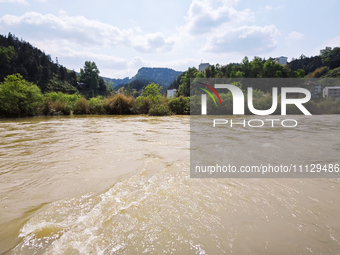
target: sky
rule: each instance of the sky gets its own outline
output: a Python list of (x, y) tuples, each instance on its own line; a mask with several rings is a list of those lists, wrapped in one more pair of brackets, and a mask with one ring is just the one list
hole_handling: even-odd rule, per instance
[(339, 24), (340, 0), (311, 1), (303, 0), (198, 0), (144, 0), (134, 1), (98, 0), (94, 1), (82, 0), (65, 1), (61, 0), (0, 0), (0, 34), (6, 35), (10, 32), (17, 37), (26, 41), (50, 55), (54, 63), (57, 57), (59, 64), (78, 72), (83, 66), (85, 61), (93, 61), (97, 64), (101, 76), (112, 78), (133, 77), (141, 67), (165, 67), (184, 72), (189, 67), (197, 67), (202, 62), (224, 65), (233, 62), (241, 62), (246, 55), (251, 59), (256, 55), (263, 58), (287, 56), (289, 61), (302, 55), (309, 56), (318, 55), (323, 47), (340, 47), (340, 33)]

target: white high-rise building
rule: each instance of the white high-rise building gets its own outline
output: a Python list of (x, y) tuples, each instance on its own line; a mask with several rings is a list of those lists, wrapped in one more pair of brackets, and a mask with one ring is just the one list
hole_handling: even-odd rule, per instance
[(331, 97), (332, 99), (336, 99), (340, 98), (340, 87), (325, 87), (323, 90), (323, 97)]
[(280, 64), (283, 65), (287, 63), (287, 59), (289, 58), (282, 56), (281, 57), (275, 58), (275, 62)]
[(174, 98), (175, 96), (175, 92), (176, 94), (177, 89), (169, 89), (171, 90), (167, 90), (167, 97), (171, 97)]
[(198, 69), (200, 69), (198, 70), (202, 72), (208, 67), (210, 67), (210, 64), (208, 63), (202, 63), (200, 64)]

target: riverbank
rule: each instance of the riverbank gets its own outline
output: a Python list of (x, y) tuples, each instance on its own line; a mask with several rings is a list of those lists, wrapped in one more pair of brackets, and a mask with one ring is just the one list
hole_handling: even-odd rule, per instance
[[(115, 93), (108, 94), (107, 97), (99, 96), (87, 99), (79, 94), (66, 94), (59, 92), (53, 92), (42, 94), (40, 90), (35, 84), (25, 81), (20, 74), (8, 76), (3, 83), (0, 83), (0, 118), (6, 118), (36, 116), (55, 116), (76, 114), (79, 115), (89, 114), (98, 115), (121, 115), (146, 114), (152, 116), (157, 116), (201, 114), (201, 97), (197, 95), (189, 97), (182, 97), (168, 98), (160, 94), (161, 88), (156, 84), (152, 83), (146, 86), (141, 95), (136, 98), (130, 95), (119, 94)], [(311, 100), (303, 105), (313, 114), (340, 114), (340, 100), (335, 101), (330, 98), (321, 98)], [(208, 97), (207, 102), (208, 108), (221, 115), (231, 115), (233, 112), (233, 99), (230, 91), (228, 94), (220, 93), (223, 102), (223, 106), (214, 104), (213, 98)], [(254, 90), (253, 95), (253, 104), (256, 110), (266, 110), (272, 108), (272, 96), (259, 90)], [(287, 105), (287, 114), (301, 114), (302, 112), (294, 105)], [(281, 113), (280, 100), (273, 115), (277, 115)], [(245, 114), (250, 115), (251, 113), (245, 104)]]

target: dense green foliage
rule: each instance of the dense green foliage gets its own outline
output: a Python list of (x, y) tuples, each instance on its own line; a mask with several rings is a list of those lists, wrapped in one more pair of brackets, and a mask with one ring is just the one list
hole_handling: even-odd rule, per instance
[(313, 72), (318, 68), (325, 66), (330, 67), (328, 68), (332, 69), (340, 67), (340, 47), (330, 48), (332, 47), (326, 47), (326, 48), (320, 51), (320, 55), (311, 57), (306, 57), (305, 55), (301, 55), (300, 58), (292, 60), (289, 64), (289, 66), (292, 70), (297, 71), (295, 70), (301, 69), (305, 70), (306, 74), (312, 73)]
[(149, 115), (154, 116), (160, 116), (171, 115), (172, 113), (169, 108), (168, 105), (164, 104), (160, 104), (158, 105), (154, 105), (150, 108), (149, 113)]
[(15, 75), (10, 75), (6, 77), (4, 82), (0, 84), (0, 117), (18, 117), (33, 116), (41, 114), (42, 110), (43, 102), (43, 96), (39, 88), (35, 84), (25, 81), (19, 73)]
[(104, 106), (104, 98), (101, 96), (97, 96), (99, 97), (94, 97), (89, 100), (89, 105), (90, 109), (89, 110), (91, 114), (103, 114), (105, 113)]
[(323, 76), (326, 78), (340, 78), (340, 67), (339, 67), (337, 68), (336, 68), (332, 70), (328, 71), (326, 75)]
[(0, 82), (2, 82), (6, 76), (18, 73), (26, 80), (35, 84), (40, 88), (43, 93), (50, 92), (61, 92), (71, 94), (77, 93), (79, 92), (88, 98), (95, 95), (106, 95), (109, 89), (106, 81), (102, 78), (98, 76), (99, 70), (94, 62), (86, 61), (80, 74), (79, 81), (83, 83), (81, 86), (77, 81), (77, 75), (75, 71), (71, 71), (59, 64), (57, 58), (55, 64), (52, 60), (51, 57), (40, 50), (34, 47), (27, 42), (20, 40), (10, 33), (9, 33), (7, 37), (0, 35)]
[(151, 103), (156, 103), (159, 99), (161, 97), (161, 93), (160, 92), (162, 88), (157, 84), (153, 83), (151, 83), (145, 87), (142, 92), (142, 96), (144, 97), (148, 97), (150, 99)]
[[(281, 65), (275, 62), (275, 60), (271, 58), (266, 61), (263, 60), (259, 57), (255, 57), (251, 62), (246, 56), (240, 64), (236, 64), (232, 63), (225, 66), (222, 66), (218, 64), (206, 68), (204, 72), (201, 72), (194, 67), (190, 68), (182, 74), (172, 83), (171, 88), (178, 89), (178, 95), (186, 96), (190, 96), (190, 79), (201, 78), (297, 78), (301, 78), (305, 76), (304, 70), (300, 69), (296, 71), (291, 70), (288, 65)], [(265, 92), (270, 92), (271, 88), (270, 83), (259, 88)]]
[(189, 97), (185, 97), (179, 96), (181, 97), (175, 98), (170, 100), (168, 104), (169, 106), (169, 108), (173, 113), (181, 115), (185, 115), (190, 114), (190, 99)]
[(74, 94), (73, 95), (65, 94), (61, 92), (55, 93), (57, 92), (52, 92), (44, 95), (44, 114), (47, 115), (63, 115), (61, 114), (67, 115), (71, 114), (75, 107), (77, 102), (81, 97), (80, 95)]
[(151, 103), (149, 98), (148, 97), (144, 97), (140, 96), (141, 97), (137, 97), (134, 103), (133, 113), (134, 112), (138, 114), (148, 114), (150, 109)]
[[(34, 116), (43, 114), (48, 115), (92, 114), (148, 114), (154, 116), (158, 116), (176, 114), (190, 114), (190, 106), (193, 114), (200, 114), (201, 102), (200, 95), (188, 97), (166, 98), (160, 95), (160, 88), (158, 84), (152, 83), (145, 87), (141, 96), (136, 98), (122, 94), (112, 94), (111, 96), (104, 98), (100, 96), (87, 100), (79, 94), (65, 94), (61, 92), (51, 92), (43, 95), (38, 87), (32, 83), (26, 81), (20, 74), (7, 76), (4, 82), (0, 84), (0, 117), (17, 117)], [(305, 104), (306, 108), (313, 114), (330, 113), (328, 114), (340, 113), (340, 101), (335, 101), (331, 99), (314, 99)], [(212, 99), (208, 96), (208, 109), (214, 109), (217, 114), (232, 114), (233, 104), (233, 98), (231, 92), (227, 93), (220, 93), (221, 100), (223, 101), (223, 107), (216, 106)], [(272, 95), (257, 89), (253, 89), (253, 104), (256, 109), (261, 110), (265, 110), (271, 108), (272, 104)], [(293, 105), (288, 105), (287, 114), (301, 114), (300, 110)], [(277, 108), (274, 114), (280, 114), (280, 97)], [(247, 100), (245, 100), (245, 104), (246, 114), (251, 114), (246, 104)], [(241, 83), (233, 83), (243, 89)]]

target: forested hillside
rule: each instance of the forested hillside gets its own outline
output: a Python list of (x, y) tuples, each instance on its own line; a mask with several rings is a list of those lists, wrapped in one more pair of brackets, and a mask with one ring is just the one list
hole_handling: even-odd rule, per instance
[(181, 74), (183, 72), (172, 70), (174, 69), (166, 68), (154, 68), (144, 67), (139, 69), (136, 75), (132, 78), (130, 82), (132, 81), (139, 80), (150, 80), (160, 85), (160, 86), (167, 87), (175, 80), (177, 76)]
[(168, 88), (171, 83), (176, 79), (176, 77), (182, 73), (181, 71), (176, 71), (172, 69), (168, 68), (155, 68), (143, 67), (138, 70), (137, 74), (130, 79), (125, 78), (120, 80), (121, 79), (110, 79), (113, 83), (114, 90), (117, 90), (123, 87), (127, 88), (127, 85), (130, 84), (130, 88), (140, 90), (144, 86), (150, 83), (150, 82), (154, 82), (160, 85), (164, 89)]
[(58, 91), (66, 93), (74, 93), (78, 91), (76, 87), (77, 83), (77, 76), (75, 72), (67, 69), (63, 66), (53, 62), (50, 55), (46, 54), (25, 41), (16, 37), (10, 33), (6, 36), (0, 35), (0, 82), (3, 82), (5, 77), (12, 74), (20, 73), (26, 81), (35, 83), (43, 92)]
[(114, 86), (114, 90), (118, 91), (126, 91), (126, 93), (133, 95), (139, 95), (144, 87), (149, 84), (153, 82), (158, 84), (162, 89), (163, 94), (166, 90), (172, 83), (176, 78), (182, 74), (182, 72), (167, 68), (151, 68), (143, 67), (138, 70), (137, 74), (133, 77), (127, 82)]
[(312, 73), (313, 72), (318, 68), (324, 67), (328, 67), (330, 70), (335, 68), (340, 67), (340, 47), (336, 47), (332, 49), (331, 47), (326, 47), (326, 48), (320, 51), (320, 55), (316, 56), (308, 57), (302, 54), (299, 59), (294, 59), (289, 63), (289, 67), (293, 70), (295, 71), (299, 69), (301, 69), (305, 70), (306, 74)]

